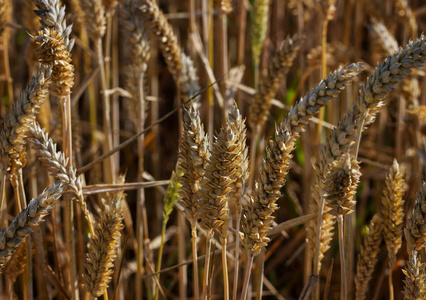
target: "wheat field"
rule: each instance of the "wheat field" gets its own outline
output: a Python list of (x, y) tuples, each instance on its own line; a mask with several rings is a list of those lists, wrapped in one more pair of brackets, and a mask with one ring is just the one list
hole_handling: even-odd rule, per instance
[(336, 299), (426, 299), (426, 69), (426, 3), (421, 0), (254, 0), (246, 1), (214, 0), (188, 1), (131, 0), (0, 0), (0, 299), (299, 299), (303, 300)]

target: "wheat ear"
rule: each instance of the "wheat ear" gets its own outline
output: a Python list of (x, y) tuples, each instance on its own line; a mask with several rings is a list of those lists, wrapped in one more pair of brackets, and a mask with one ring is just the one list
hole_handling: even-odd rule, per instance
[(404, 289), (403, 294), (405, 300), (420, 300), (426, 298), (426, 284), (425, 263), (421, 262), (421, 257), (419, 257), (416, 250), (412, 249), (409, 253), (409, 258), (406, 268), (402, 270), (405, 275), (404, 284)]
[(10, 259), (16, 249), (22, 242), (25, 238), (33, 232), (33, 227), (38, 226), (46, 215), (48, 215), (54, 206), (56, 202), (61, 196), (63, 192), (64, 186), (60, 181), (58, 181), (47, 189), (42, 192), (39, 196), (31, 201), (26, 208), (23, 209), (19, 215), (15, 217), (11, 224), (6, 228), (0, 229), (0, 268), (2, 268), (6, 262)]
[(335, 161), (328, 166), (328, 170), (325, 177), (324, 188), (324, 196), (326, 204), (329, 209), (328, 213), (333, 215), (337, 218), (339, 234), (340, 257), (341, 271), (341, 299), (347, 299), (347, 285), (345, 257), (344, 251), (343, 220), (344, 216), (353, 212), (355, 207), (356, 202), (354, 198), (361, 174), (359, 170), (359, 162), (354, 159), (351, 159), (350, 155), (347, 153), (341, 156)]
[(85, 289), (89, 293), (91, 298), (99, 297), (105, 292), (111, 279), (111, 275), (113, 272), (114, 262), (117, 255), (117, 251), (119, 240), (121, 235), (120, 232), (123, 227), (122, 222), (123, 218), (123, 214), (121, 206), (122, 193), (118, 193), (113, 196), (109, 203), (105, 203), (104, 209), (100, 221), (96, 227), (94, 236), (90, 239), (89, 246), (89, 251), (87, 255), (87, 261), (85, 265), (87, 273), (83, 274), (83, 280)]
[(272, 99), (275, 95), (279, 87), (285, 79), (301, 46), (302, 38), (296, 35), (288, 37), (282, 42), (280, 46), (272, 56), (271, 62), (269, 63), (267, 72), (259, 79), (259, 85), (253, 101), (250, 106), (249, 117), (249, 123), (252, 130), (255, 130), (257, 126), (263, 127), (263, 125), (266, 121), (269, 114)]
[(379, 214), (375, 214), (372, 219), (369, 227), (363, 241), (358, 258), (355, 281), (356, 289), (356, 300), (364, 300), (366, 297), (369, 289), (369, 281), (371, 280), (374, 269), (377, 262), (377, 256), (380, 250), (380, 245), (383, 238), (382, 232), (383, 224), (383, 220)]
[(94, 235), (93, 224), (92, 219), (83, 195), (81, 180), (76, 175), (76, 171), (73, 166), (69, 165), (69, 161), (64, 154), (56, 150), (56, 145), (48, 135), (48, 134), (43, 131), (38, 123), (34, 122), (30, 128), (31, 142), (31, 147), (36, 151), (36, 155), (44, 167), (49, 171), (51, 175), (58, 178), (66, 187), (66, 191), (72, 193), (80, 205), (88, 223), (91, 234)]
[(417, 193), (417, 197), (413, 209), (412, 215), (405, 230), (405, 237), (407, 241), (408, 246), (418, 251), (425, 247), (426, 239), (426, 197), (426, 182), (423, 182), (423, 186), (421, 191)]
[(382, 205), (380, 212), (382, 216), (383, 228), (383, 233), (387, 248), (389, 260), (389, 288), (390, 298), (393, 299), (392, 271), (396, 260), (396, 255), (400, 248), (402, 243), (402, 228), (404, 221), (404, 200), (402, 199), (405, 190), (404, 185), (405, 184), (404, 175), (400, 170), (398, 163), (395, 158), (385, 182), (385, 188), (383, 192)]

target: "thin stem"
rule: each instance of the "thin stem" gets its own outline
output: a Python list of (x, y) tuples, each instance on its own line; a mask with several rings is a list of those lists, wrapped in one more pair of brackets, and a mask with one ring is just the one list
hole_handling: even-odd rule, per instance
[[(321, 47), (322, 51), (321, 62), (321, 78), (325, 78), (327, 74), (327, 66), (326, 62), (327, 48), (326, 50), (327, 44), (327, 34), (328, 20), (327, 16), (324, 16), (324, 20), (322, 26), (322, 30)], [(319, 120), (324, 121), (324, 113), (325, 107), (321, 107), (320, 109), (319, 116)], [(321, 121), (318, 125), (318, 136), (321, 141), (322, 124)]]
[(7, 81), (8, 99), (9, 105), (10, 107), (10, 103), (12, 103), (14, 99), (13, 90), (13, 80), (11, 76), (10, 66), (9, 62), (8, 45), (7, 34), (3, 34), (2, 36), (3, 52), (3, 61), (5, 72), (5, 76)]
[(239, 235), (241, 216), (241, 209), (242, 211), (241, 204), (240, 206), (237, 210), (236, 223), (236, 232), (235, 236), (236, 240), (235, 242), (236, 244), (235, 248), (234, 261), (234, 270), (233, 291), (233, 295), (232, 299), (235, 300), (237, 299), (238, 278), (239, 272), (239, 255), (240, 235)]
[[(314, 259), (313, 274), (314, 275), (318, 277), (318, 282), (316, 286), (315, 287), (315, 293), (312, 294), (315, 295), (315, 299), (319, 299), (320, 295), (319, 288), (320, 284), (319, 275), (319, 262), (320, 248), (321, 240), (322, 220), (324, 208), (324, 197), (322, 196), (321, 199), (319, 207), (317, 223), (317, 235), (316, 239), (317, 239)], [(319, 194), (322, 195), (322, 189), (323, 189), (322, 184), (322, 180), (319, 180), (318, 186)]]
[(257, 154), (256, 147), (257, 143), (260, 137), (261, 128), (260, 126), (256, 126), (254, 133), (251, 140), (250, 151), (249, 164), (250, 162), (249, 171), (249, 172), (248, 192), (250, 192), (253, 190), (254, 178), (254, 174), (258, 174), (255, 170), (256, 164), (256, 152)]
[(229, 300), (229, 285), (228, 270), (227, 266), (226, 247), (226, 239), (225, 239), (222, 245), (222, 259), (223, 271), (224, 289), (224, 298), (225, 300)]
[(197, 231), (195, 222), (193, 223), (191, 227), (192, 227), (192, 243), (193, 263), (193, 283), (194, 295), (194, 299), (197, 300), (199, 299), (199, 277), (198, 270), (197, 251), (197, 247), (196, 243), (197, 237)]
[[(103, 103), (103, 128), (105, 136), (104, 147), (104, 152), (107, 152), (113, 149), (111, 122), (109, 95), (105, 92), (108, 90), (105, 74), (104, 60), (102, 46), (102, 40), (100, 37), (96, 42), (96, 50), (99, 68), (100, 68), (101, 84)], [(115, 172), (115, 166), (114, 159), (111, 155), (104, 165), (104, 171), (105, 181), (110, 183), (114, 182)]]
[(203, 299), (207, 299), (208, 292), (209, 274), (211, 256), (211, 252), (212, 238), (213, 232), (214, 231), (210, 230), (206, 232), (206, 256), (204, 272), (203, 281)]
[(253, 261), (254, 258), (251, 251), (247, 251), (247, 264), (245, 274), (242, 291), (240, 300), (245, 300), (247, 296), (247, 294), (251, 272)]
[(366, 117), (368, 113), (368, 108), (367, 111), (363, 114), (361, 118), (361, 122), (359, 127), (358, 129), (356, 143), (355, 148), (355, 152), (354, 159), (356, 160), (358, 156), (360, 144), (363, 128), (365, 120), (365, 116)]
[(341, 298), (342, 300), (346, 300), (347, 298), (347, 292), (346, 277), (345, 272), (346, 268), (345, 263), (344, 242), (343, 225), (343, 216), (339, 215), (337, 218), (338, 225), (339, 239), (340, 260), (341, 268)]
[[(161, 240), (158, 255), (157, 261), (156, 272), (158, 272), (161, 270), (162, 255), (163, 251), (164, 243), (164, 237), (165, 235), (168, 218), (167, 219), (165, 218), (162, 223)], [(158, 300), (158, 286), (156, 283), (154, 293), (154, 299), (157, 300)], [(156, 276), (158, 281), (159, 281), (160, 277), (160, 273), (158, 273)]]
[(390, 266), (388, 279), (389, 289), (389, 300), (394, 300), (394, 290), (392, 276), (393, 270), (393, 266), (392, 262), (390, 262)]

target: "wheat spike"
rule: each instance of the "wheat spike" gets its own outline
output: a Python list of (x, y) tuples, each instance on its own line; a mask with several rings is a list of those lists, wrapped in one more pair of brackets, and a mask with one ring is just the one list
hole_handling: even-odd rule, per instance
[(405, 190), (404, 185), (405, 184), (404, 175), (400, 170), (398, 163), (395, 158), (391, 167), (389, 174), (386, 179), (385, 188), (383, 192), (381, 212), (383, 224), (383, 233), (387, 248), (390, 264), (393, 265), (396, 259), (396, 255), (401, 246), (402, 240), (402, 228), (404, 221), (404, 200), (402, 199)]
[(71, 94), (71, 89), (74, 84), (74, 67), (71, 63), (71, 57), (66, 47), (62, 36), (54, 29), (49, 29), (47, 28), (39, 32), (39, 35), (35, 39), (38, 46), (35, 51), (38, 58), (41, 63), (51, 67), (52, 69), (52, 75), (51, 77), (52, 81), (51, 88), (52, 94), (59, 97), (63, 96), (67, 96)]
[(409, 221), (409, 224), (405, 230), (405, 235), (408, 245), (418, 251), (425, 247), (426, 239), (426, 226), (425, 222), (426, 218), (426, 182), (423, 182), (423, 187), (421, 191), (417, 194), (417, 198), (414, 206), (412, 215)]
[(354, 198), (361, 174), (359, 170), (359, 162), (353, 159), (351, 159), (349, 154), (345, 154), (329, 165), (325, 178), (324, 187), (325, 200), (328, 207), (330, 208), (329, 213), (335, 216), (339, 216), (353, 213), (356, 202)]
[(369, 281), (371, 280), (374, 269), (377, 262), (377, 256), (380, 250), (380, 245), (383, 238), (382, 234), (383, 226), (383, 220), (379, 214), (375, 214), (372, 219), (369, 227), (363, 241), (358, 258), (355, 281), (356, 289), (356, 300), (362, 300), (366, 298), (369, 288)]
[(0, 229), (0, 268), (2, 268), (6, 262), (10, 259), (16, 249), (28, 235), (32, 233), (34, 227), (39, 225), (45, 216), (49, 214), (56, 202), (62, 195), (64, 187), (62, 183), (58, 181), (47, 189), (42, 192), (38, 197), (32, 200), (25, 209), (23, 209), (19, 215), (15, 217), (11, 224), (6, 228)]
[(65, 6), (61, 5), (59, 0), (33, 0), (38, 9), (34, 11), (39, 18), (40, 18), (40, 22), (44, 28), (54, 29), (63, 40), (65, 46), (69, 54), (73, 48), (74, 44), (74, 39), (68, 39), (72, 31), (72, 25), (67, 26), (65, 12)]
[(123, 217), (123, 213), (121, 207), (121, 202), (122, 192), (114, 195), (110, 202), (111, 203), (105, 203), (101, 219), (95, 230), (95, 236), (90, 239), (89, 246), (89, 251), (87, 255), (87, 261), (85, 265), (87, 273), (83, 274), (83, 280), (85, 288), (92, 298), (98, 297), (102, 295), (108, 287), (113, 271), (114, 263), (117, 253), (118, 243), (121, 235), (120, 232), (123, 227), (122, 223)]
[(275, 139), (271, 139), (269, 143), (260, 173), (260, 182), (255, 184), (254, 196), (249, 201), (248, 206), (244, 211), (242, 221), (242, 228), (244, 232), (243, 243), (247, 249), (253, 252), (253, 255), (258, 255), (262, 249), (266, 246), (269, 241), (267, 235), (272, 225), (273, 219), (272, 213), (278, 209), (276, 202), (281, 195), (280, 189), (285, 185), (285, 177), (290, 168), (289, 163), (292, 157), (292, 152), (295, 147), (295, 140), (298, 136), (304, 125), (308, 122), (309, 118), (319, 112), (320, 107), (328, 103), (331, 99), (339, 94), (362, 68), (360, 64), (353, 64), (349, 66), (340, 68), (329, 75), (317, 85), (304, 97), (292, 107), (288, 115), (283, 120), (275, 132)]
[(251, 24), (252, 26), (251, 33), (251, 37), (252, 59), (255, 65), (259, 64), (262, 47), (266, 34), (268, 23), (269, 8), (270, 0), (253, 0), (252, 3)]
[(413, 249), (409, 254), (409, 258), (406, 268), (402, 270), (406, 277), (404, 280), (404, 284), (405, 284), (403, 293), (406, 300), (420, 300), (426, 298), (426, 283), (425, 265), (418, 256), (416, 251)]
[(50, 67), (46, 68), (42, 66), (35, 76), (31, 80), (24, 91), (21, 94), (18, 100), (12, 104), (11, 110), (4, 118), (0, 119), (1, 128), (0, 135), (0, 154), (3, 161), (6, 159), (6, 154), (10, 160), (12, 169), (17, 168), (22, 168), (26, 161), (25, 158), (25, 146), (27, 138), (28, 130), (39, 111), (41, 106), (44, 102), (47, 96), (50, 83), (51, 71), (52, 71)]
[(208, 148), (209, 144), (207, 136), (204, 131), (204, 127), (200, 119), (198, 112), (191, 106), (188, 110), (184, 110), (183, 117), (183, 126), (184, 128), (179, 147), (178, 162), (178, 168), (183, 174), (181, 181), (182, 187), (179, 193), (180, 197), (179, 202), (184, 208), (184, 213), (193, 226), (197, 220), (197, 213), (200, 208), (197, 197), (196, 195), (200, 188), (200, 182), (204, 175), (210, 153)]
[[(336, 221), (335, 216), (328, 213), (329, 208), (325, 207), (321, 219), (321, 232), (319, 250), (318, 266), (318, 271), (321, 270), (321, 262), (329, 248), (333, 237), (333, 232), (334, 226)], [(312, 187), (312, 193), (309, 206), (309, 213), (315, 213), (319, 214), (322, 203), (322, 198), (323, 184), (318, 167), (314, 167), (314, 179)], [(308, 249), (313, 257), (316, 253), (318, 238), (318, 217), (308, 222), (306, 227), (307, 233), (307, 242), (309, 246)]]
[(302, 38), (296, 35), (286, 38), (281, 44), (278, 50), (272, 54), (272, 58), (267, 70), (260, 79), (258, 89), (250, 106), (249, 119), (251, 128), (255, 128), (258, 126), (262, 127), (268, 117), (272, 99), (275, 95), (290, 69), (297, 54), (301, 46)]
[(89, 36), (92, 40), (96, 41), (101, 38), (105, 35), (106, 27), (106, 21), (105, 10), (102, 3), (102, 0), (82, 0), (80, 2), (84, 17), (84, 24)]

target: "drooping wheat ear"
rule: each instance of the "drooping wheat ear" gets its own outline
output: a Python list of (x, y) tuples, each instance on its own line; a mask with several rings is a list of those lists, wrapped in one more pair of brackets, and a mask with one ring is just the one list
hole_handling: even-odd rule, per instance
[(405, 275), (404, 284), (405, 284), (403, 293), (406, 300), (420, 300), (426, 298), (426, 283), (425, 264), (421, 261), (421, 257), (418, 257), (416, 250), (412, 249), (409, 253), (409, 258), (406, 268), (402, 270)]
[(259, 66), (260, 57), (263, 43), (265, 38), (268, 25), (269, 6), (270, 2), (269, 0), (251, 0), (252, 7), (251, 18), (251, 39), (252, 59), (255, 66)]
[(184, 212), (191, 224), (195, 226), (198, 216), (198, 212), (200, 208), (200, 204), (196, 195), (200, 188), (201, 179), (204, 177), (207, 161), (210, 155), (208, 138), (204, 130), (204, 126), (201, 122), (199, 114), (192, 106), (187, 110), (183, 110), (183, 135), (179, 146), (178, 161), (178, 168), (183, 174), (181, 181), (182, 187), (179, 193), (180, 197), (179, 202), (184, 208)]
[(10, 164), (12, 168), (23, 168), (22, 162), (25, 162), (25, 146), (27, 139), (28, 130), (39, 111), (41, 106), (44, 102), (47, 96), (50, 83), (51, 72), (51, 68), (42, 66), (35, 76), (31, 80), (24, 91), (21, 94), (18, 100), (13, 103), (11, 110), (5, 117), (0, 120), (1, 127), (0, 136), (0, 151), (3, 160), (6, 154), (10, 160)]
[(230, 0), (214, 0), (214, 4), (215, 8), (223, 12), (223, 13), (227, 14), (231, 13), (233, 9), (232, 6), (232, 1)]
[(198, 81), (192, 59), (184, 54), (179, 45), (177, 37), (174, 33), (172, 27), (165, 17), (163, 13), (154, 1), (148, 0), (141, 0), (142, 5), (140, 9), (154, 29), (154, 33), (158, 41), (160, 49), (165, 59), (169, 71), (172, 75), (176, 83), (180, 87), (183, 98), (188, 98), (193, 95), (194, 89), (199, 89), (195, 82)]
[(92, 40), (96, 41), (101, 38), (105, 35), (106, 27), (106, 19), (105, 12), (104, 8), (102, 4), (102, 0), (83, 0), (79, 3), (81, 4), (81, 9), (84, 14), (84, 24), (89, 36)]
[(395, 263), (396, 255), (401, 246), (402, 240), (402, 228), (404, 221), (404, 200), (402, 199), (405, 190), (404, 183), (405, 185), (404, 175), (400, 170), (398, 163), (395, 158), (390, 169), (389, 175), (386, 179), (382, 200), (382, 206), (380, 211), (383, 224), (383, 233), (387, 248), (391, 266)]
[(68, 52), (70, 53), (74, 45), (74, 39), (70, 39), (69, 37), (72, 31), (72, 25), (67, 25), (66, 21), (65, 6), (61, 5), (60, 0), (33, 0), (38, 9), (34, 11), (39, 18), (40, 18), (40, 22), (44, 28), (54, 29), (63, 40), (65, 46)]
[(33, 228), (39, 225), (45, 216), (49, 214), (56, 202), (61, 196), (63, 192), (64, 186), (60, 181), (58, 181), (47, 189), (42, 192), (39, 196), (31, 201), (12, 222), (8, 227), (0, 229), (0, 268), (2, 268), (6, 262), (10, 259), (17, 247), (21, 244), (25, 237), (26, 237), (33, 232)]
[(83, 274), (83, 280), (85, 288), (92, 298), (98, 297), (102, 295), (108, 287), (113, 271), (114, 263), (117, 253), (118, 243), (121, 235), (120, 232), (123, 227), (122, 223), (123, 217), (123, 212), (121, 206), (121, 202), (122, 192), (114, 195), (110, 202), (104, 204), (104, 209), (99, 222), (95, 230), (95, 236), (90, 239), (89, 246), (89, 251), (87, 255), (87, 261), (85, 265), (87, 273)]
[[(307, 223), (306, 229), (307, 231), (307, 242), (309, 246), (308, 248), (313, 258), (316, 255), (317, 247), (319, 247), (319, 251), (318, 264), (316, 268), (319, 272), (321, 269), (321, 262), (325, 254), (330, 247), (333, 236), (333, 231), (336, 220), (334, 215), (328, 214), (329, 208), (323, 206), (323, 196), (322, 198), (323, 184), (318, 167), (314, 167), (314, 180), (312, 188), (312, 193), (309, 206), (309, 213), (313, 213), (320, 214), (322, 209), (323, 211), (321, 218), (321, 229), (318, 225), (318, 218), (313, 219)], [(319, 229), (321, 231), (320, 235), (319, 246), (318, 244)]]
[(340, 67), (335, 71), (331, 73), (318, 84), (294, 105), (293, 105), (285, 119), (281, 122), (287, 122), (293, 136), (298, 137), (299, 133), (303, 131), (303, 127), (307, 124), (309, 118), (318, 113), (321, 107), (328, 103), (333, 98), (340, 94), (342, 90), (346, 88), (352, 81), (364, 68), (363, 64), (359, 63), (355, 63), (342, 67)]
[[(372, 31), (373, 40), (377, 43), (381, 50), (384, 56), (393, 54), (398, 51), (399, 47), (397, 42), (393, 35), (392, 35), (382, 23), (374, 21), (372, 24)], [(407, 102), (408, 106), (413, 107), (418, 106), (418, 101), (420, 94), (420, 89), (418, 79), (413, 76), (409, 76), (408, 78), (404, 79), (402, 84), (398, 88), (398, 92), (402, 94), (405, 98)]]
[[(65, 187), (66, 191), (72, 194), (80, 205), (89, 224), (89, 228), (92, 228), (91, 214), (90, 213), (83, 195), (81, 180), (77, 177), (75, 168), (69, 164), (69, 159), (61, 152), (56, 150), (56, 145), (48, 135), (48, 134), (43, 131), (38, 123), (34, 122), (29, 131), (31, 141), (30, 146), (36, 151), (36, 155), (44, 167), (49, 171), (50, 175), (59, 179)], [(90, 230), (93, 234), (93, 229)]]
[(165, 58), (166, 63), (169, 71), (175, 79), (176, 83), (178, 83), (180, 74), (181, 66), (181, 50), (178, 44), (178, 40), (176, 36), (173, 31), (172, 27), (167, 20), (162, 12), (157, 5), (157, 4), (150, 0), (141, 0), (142, 5), (140, 9), (152, 25), (154, 28), (154, 33), (158, 40), (161, 52)]
[(255, 190), (253, 198), (249, 201), (248, 206), (244, 211), (242, 221), (242, 228), (244, 232), (243, 243), (248, 250), (253, 252), (254, 256), (259, 254), (262, 249), (266, 246), (269, 240), (267, 235), (272, 225), (273, 219), (272, 213), (279, 208), (275, 203), (281, 195), (280, 189), (285, 185), (285, 177), (288, 172), (290, 167), (289, 163), (292, 157), (292, 152), (295, 147), (295, 139), (303, 129), (303, 126), (308, 123), (309, 118), (318, 113), (320, 108), (341, 92), (358, 72), (363, 68), (360, 64), (353, 64), (346, 67), (340, 68), (336, 71), (330, 74), (310, 91), (310, 92), (291, 108), (289, 113), (276, 130), (275, 135), (275, 139), (271, 139), (269, 143), (260, 173), (260, 182), (255, 185)]
[(329, 213), (335, 216), (340, 216), (353, 213), (356, 202), (354, 198), (361, 174), (359, 170), (359, 162), (354, 159), (351, 159), (350, 155), (346, 153), (329, 165), (328, 170), (325, 177), (324, 190), (326, 204), (330, 208)]
[(426, 197), (426, 182), (423, 182), (423, 187), (421, 191), (417, 195), (416, 201), (413, 208), (413, 212), (408, 225), (405, 231), (405, 236), (409, 247), (413, 248), (418, 251), (425, 247), (426, 239)]
[(422, 66), (426, 58), (426, 38), (423, 34), (418, 40), (409, 43), (405, 48), (401, 49), (395, 54), (387, 58), (382, 64), (377, 66), (373, 75), (369, 77), (361, 88), (359, 98), (355, 104), (348, 110), (339, 122), (336, 128), (332, 130), (330, 136), (327, 140), (323, 153), (320, 154), (321, 158), (320, 168), (322, 173), (324, 174), (327, 164), (334, 160), (343, 153), (348, 151), (353, 148), (360, 127), (363, 122), (363, 131), (370, 124), (374, 122), (376, 114), (378, 113), (380, 108), (386, 104), (385, 99), (398, 83), (408, 76), (412, 68), (417, 68)]
[(251, 128), (254, 129), (258, 126), (262, 127), (268, 117), (272, 99), (288, 73), (299, 50), (301, 45), (302, 38), (296, 35), (288, 37), (283, 41), (278, 49), (272, 54), (272, 58), (268, 66), (268, 68), (260, 78), (257, 92), (250, 106), (249, 119)]
[(356, 290), (356, 300), (362, 300), (366, 298), (369, 286), (369, 281), (371, 280), (374, 269), (377, 262), (377, 256), (380, 250), (380, 245), (383, 238), (382, 234), (383, 224), (383, 220), (379, 214), (375, 214), (372, 219), (369, 227), (366, 234), (358, 256), (357, 269), (355, 280)]
[(74, 84), (74, 67), (71, 63), (71, 59), (70, 54), (66, 48), (63, 37), (54, 29), (44, 28), (46, 29), (40, 31), (38, 36), (34, 37), (38, 46), (36, 49), (36, 55), (41, 63), (52, 67), (52, 81), (51, 88), (52, 94), (59, 97), (71, 95), (71, 89)]

